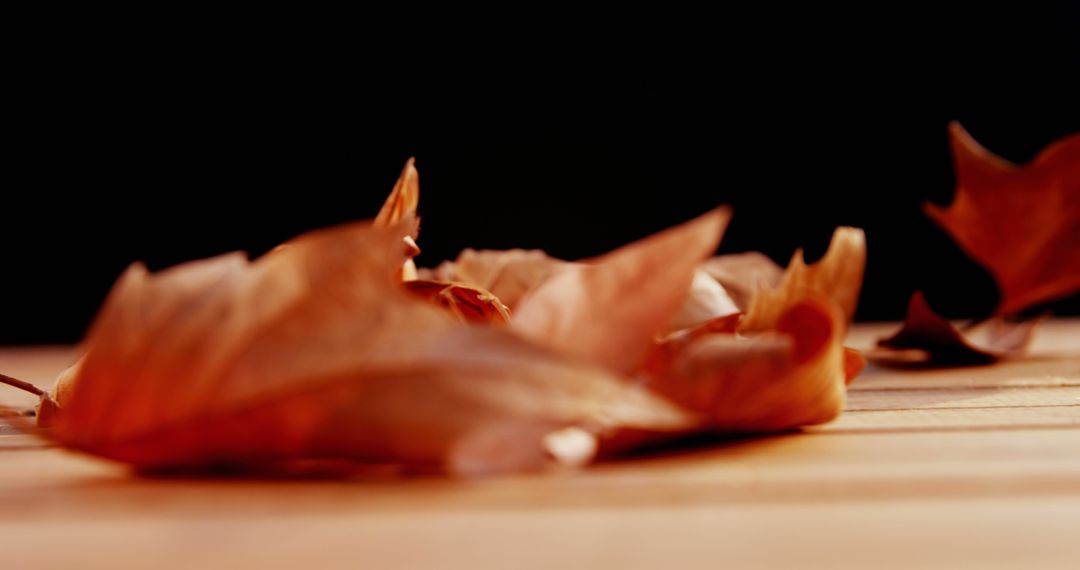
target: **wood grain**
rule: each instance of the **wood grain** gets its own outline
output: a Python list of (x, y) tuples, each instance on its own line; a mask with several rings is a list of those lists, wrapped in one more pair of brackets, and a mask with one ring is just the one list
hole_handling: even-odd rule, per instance
[[(773, 437), (702, 442), (661, 453), (600, 465), (588, 470), (468, 482), (433, 480), (298, 481), (158, 480), (133, 477), (119, 466), (41, 446), (26, 435), (0, 435), (0, 546), (6, 568), (467, 568), (914, 568), (1074, 568), (1080, 555), (1075, 529), (1080, 528), (1080, 320), (1048, 322), (1029, 357), (988, 367), (898, 370), (870, 366), (851, 388), (847, 413), (831, 424)], [(69, 348), (0, 349), (0, 370), (44, 385), (74, 357)], [(856, 326), (851, 341), (865, 348), (890, 325)], [(0, 402), (28, 401), (0, 391)]]

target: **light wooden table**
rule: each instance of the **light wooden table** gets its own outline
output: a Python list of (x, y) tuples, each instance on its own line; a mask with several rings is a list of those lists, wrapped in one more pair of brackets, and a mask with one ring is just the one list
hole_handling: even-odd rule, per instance
[[(22, 435), (0, 435), (0, 569), (188, 568), (578, 568), (908, 568), (918, 566), (949, 568), (1080, 568), (1080, 320), (1058, 320), (1042, 329), (1031, 357), (997, 366), (902, 372), (870, 367), (851, 389), (848, 411), (837, 422), (801, 433), (739, 442), (598, 466), (583, 472), (477, 481), (327, 482), (148, 480), (131, 477), (122, 467), (42, 447)], [(67, 349), (0, 350), (0, 370), (46, 384), (71, 356)], [(885, 328), (865, 325), (854, 330), (852, 343), (865, 346)], [(7, 402), (19, 396), (1, 391)]]

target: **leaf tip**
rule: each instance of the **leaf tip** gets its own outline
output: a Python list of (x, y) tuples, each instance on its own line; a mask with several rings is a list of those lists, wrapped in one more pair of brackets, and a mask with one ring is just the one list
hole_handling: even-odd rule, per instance
[(995, 154), (981, 144), (957, 121), (951, 121), (948, 127), (950, 147), (953, 155), (958, 187), (964, 184), (964, 180), (970, 175), (988, 171), (1005, 171), (1017, 168), (1014, 164)]

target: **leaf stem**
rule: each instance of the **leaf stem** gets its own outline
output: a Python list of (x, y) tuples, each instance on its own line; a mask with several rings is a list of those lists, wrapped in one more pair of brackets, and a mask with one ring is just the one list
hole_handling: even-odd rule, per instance
[(31, 383), (16, 379), (0, 373), (0, 384), (6, 384), (38, 396), (43, 396), (45, 392)]

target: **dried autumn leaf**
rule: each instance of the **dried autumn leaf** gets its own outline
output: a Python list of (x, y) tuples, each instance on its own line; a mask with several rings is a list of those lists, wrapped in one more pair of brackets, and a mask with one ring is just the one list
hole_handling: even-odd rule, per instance
[(136, 265), (119, 280), (88, 337), (85, 357), (60, 382), (55, 392), (61, 408), (48, 434), (64, 446), (149, 469), (203, 469), (221, 467), (276, 471), (313, 461), (402, 464), (413, 469), (441, 469), (467, 474), (536, 468), (555, 455), (581, 453), (582, 445), (567, 449), (565, 438), (547, 437), (570, 427), (595, 438), (626, 428), (666, 431), (690, 429), (698, 419), (604, 371), (557, 358), (497, 328), (467, 326), (427, 303), (412, 299), (392, 277), (403, 258), (399, 239), (410, 227), (399, 224), (381, 228), (358, 224), (304, 235), (281, 250), (250, 263), (238, 254), (189, 264), (153, 275)]
[(745, 316), (738, 331), (746, 333), (774, 330), (783, 314), (796, 305), (809, 298), (824, 298), (832, 300), (842, 311), (845, 323), (849, 323), (853, 318), (858, 301), (866, 259), (865, 235), (860, 228), (842, 227), (835, 231), (825, 256), (815, 264), (807, 266), (804, 260), (802, 249), (795, 252), (777, 287), (770, 289), (759, 289), (751, 300)]
[(991, 273), (1000, 290), (1000, 299), (995, 314), (1015, 314), (1035, 305), (1065, 296), (1080, 289), (1080, 134), (1070, 136), (1047, 147), (1027, 165), (1015, 165), (995, 155), (977, 143), (958, 123), (953, 122), (949, 128), (957, 181), (956, 196), (951, 206), (944, 208), (931, 204), (924, 206), (927, 215), (949, 233), (967, 254)]
[[(829, 421), (843, 408), (845, 384), (861, 367), (861, 358), (851, 356), (841, 345), (848, 318), (829, 294), (845, 301), (859, 288), (864, 251), (859, 230), (840, 231), (836, 246), (821, 266), (793, 265), (795, 273), (787, 278), (789, 290), (768, 298), (781, 305), (771, 329), (748, 339), (734, 334), (742, 316), (734, 314), (723, 315), (655, 340), (681, 306), (700, 261), (713, 250), (730, 212), (720, 211), (618, 250), (593, 261), (564, 269), (522, 300), (510, 328), (545, 346), (645, 379), (647, 386), (688, 410), (703, 414), (710, 420), (705, 429), (725, 431), (773, 431)], [(638, 444), (640, 437), (616, 443), (616, 448)], [(839, 267), (843, 261), (857, 269)]]
[[(433, 270), (420, 269), (420, 276), (425, 279), (467, 283), (481, 289), (488, 290), (499, 299), (512, 311), (521, 301), (542, 284), (562, 271), (579, 264), (554, 258), (539, 250), (479, 250), (466, 249), (453, 262), (444, 262)], [(695, 325), (714, 318), (731, 314), (739, 310), (722, 286), (700, 268), (694, 275), (688, 295), (679, 311), (668, 325), (668, 329), (677, 330)]]
[(879, 346), (890, 351), (875, 354), (880, 362), (900, 363), (933, 361), (942, 364), (976, 364), (993, 362), (999, 359), (1022, 354), (1030, 342), (1039, 323), (1035, 320), (1016, 322), (997, 317), (975, 323), (963, 328), (959, 328), (933, 311), (920, 291), (911, 297), (906, 318), (901, 330), (892, 336), (878, 341)]
[(647, 386), (689, 410), (707, 415), (711, 429), (728, 432), (768, 432), (827, 422), (835, 418), (844, 407), (847, 357), (841, 343), (846, 325), (844, 314), (830, 301), (807, 298), (796, 303), (782, 313), (774, 330), (748, 337), (721, 333), (675, 335), (657, 346), (643, 372)]
[(516, 310), (518, 303), (528, 294), (549, 278), (572, 263), (554, 258), (539, 250), (514, 249), (510, 250), (484, 250), (464, 249), (455, 261), (442, 263), (433, 270), (421, 270), (423, 279), (466, 283), (490, 292), (494, 295), (512, 311)]
[[(518, 303), (546, 281), (560, 272), (578, 264), (551, 257), (539, 250), (481, 250), (465, 249), (454, 261), (444, 262), (433, 270), (419, 269), (420, 277), (430, 280), (467, 283), (490, 292), (501, 300), (513, 312)], [(694, 274), (689, 291), (681, 308), (666, 328), (672, 331), (694, 326), (709, 320), (737, 312), (744, 307), (734, 301), (727, 290), (728, 283), (711, 274), (710, 260), (704, 263)], [(732, 275), (739, 274), (744, 278), (740, 281), (733, 281), (737, 295), (741, 285), (756, 281), (757, 268), (746, 266), (747, 271), (742, 271), (744, 263), (737, 262), (728, 269)], [(750, 258), (760, 253), (723, 256), (714, 259), (723, 261)], [(777, 281), (782, 270), (776, 268)]]
[[(838, 228), (826, 254), (818, 263), (807, 267), (799, 250), (785, 272), (758, 252), (715, 257), (702, 264), (701, 269), (717, 280), (747, 314), (741, 318), (723, 317), (695, 327), (660, 344), (649, 367), (653, 383), (663, 393), (683, 395), (675, 400), (692, 410), (710, 413), (718, 426), (754, 430), (784, 429), (812, 423), (807, 417), (833, 418), (841, 410), (843, 387), (852, 381), (866, 364), (860, 352), (842, 347), (841, 340), (856, 307), (866, 256), (864, 232), (854, 228)], [(824, 339), (824, 331), (831, 331), (822, 347), (822, 363), (808, 369), (787, 363), (788, 371), (782, 373), (777, 360), (758, 350), (774, 341), (782, 328), (798, 321), (811, 323), (815, 321), (829, 325), (809, 326), (804, 330), (789, 329), (788, 340), (798, 346), (816, 346), (814, 332)], [(724, 403), (740, 402), (749, 409), (767, 410), (777, 405), (772, 425), (767, 422), (756, 424), (716, 403), (723, 384), (743, 385), (749, 391), (745, 395), (723, 395)], [(697, 343), (722, 347), (712, 359), (700, 358), (688, 374), (683, 358), (700, 350)], [(769, 386), (788, 383), (795, 394), (816, 394), (816, 397), (793, 397), (786, 402), (770, 401)], [(709, 333), (735, 333), (750, 334), (755, 345), (747, 344), (748, 339)], [(760, 396), (748, 395), (755, 381), (764, 388)], [(728, 359), (738, 354), (740, 365)], [(804, 315), (800, 320), (787, 315)], [(689, 396), (697, 391), (698, 399)]]
[(730, 210), (722, 208), (675, 228), (659, 233), (595, 259), (565, 267), (525, 297), (517, 307), (510, 329), (538, 344), (624, 373), (631, 372), (640, 365), (656, 336), (662, 333), (682, 304), (691, 285), (696, 266), (715, 249), (731, 215)]
[[(721, 284), (697, 266), (715, 248), (731, 214), (726, 208), (585, 263), (566, 263), (532, 252), (487, 252), (476, 255), (469, 283), (410, 281), (400, 288), (390, 276), (416, 248), (395, 246), (393, 237), (415, 235), (415, 224), (394, 222), (411, 219), (419, 196), (415, 170), (409, 162), (373, 228), (360, 225), (306, 236), (253, 263), (234, 254), (151, 275), (137, 265), (119, 282), (89, 338), (86, 357), (62, 375), (55, 390), (53, 437), (67, 446), (152, 469), (227, 467), (288, 472), (309, 462), (398, 463), (413, 469), (482, 473), (534, 468), (550, 460), (576, 465), (621, 445), (702, 430), (772, 431), (831, 420), (843, 405), (843, 385), (863, 364), (838, 344), (847, 320), (839, 306), (855, 308), (849, 271), (827, 260), (807, 269), (798, 255), (776, 291), (757, 292), (751, 307), (770, 328), (750, 339), (733, 334), (743, 318)], [(478, 282), (504, 288), (521, 308), (511, 330), (557, 352), (560, 357), (494, 328), (465, 326), (462, 322), (505, 322), (510, 314), (494, 295), (474, 285)], [(435, 272), (445, 279), (470, 273), (469, 254)], [(409, 298), (406, 292), (444, 306), (460, 320)], [(696, 325), (659, 339), (661, 334), (687, 323)], [(681, 407), (640, 388), (641, 381)]]

